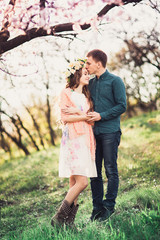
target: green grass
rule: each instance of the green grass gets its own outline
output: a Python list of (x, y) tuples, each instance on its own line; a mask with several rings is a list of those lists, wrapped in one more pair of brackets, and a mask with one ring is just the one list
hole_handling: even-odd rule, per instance
[(52, 228), (50, 224), (50, 220), (66, 194), (68, 190), (68, 179), (60, 179), (58, 176), (58, 164), (59, 146), (50, 148), (47, 150), (35, 153), (27, 157), (21, 157), (10, 160), (0, 160), (0, 204), (1, 208), (0, 225), (0, 238), (4, 240), (49, 240), (53, 239), (58, 240), (72, 240), (70, 239), (79, 240), (107, 240), (156, 240), (160, 239), (160, 141), (160, 112), (151, 112), (153, 113), (143, 115), (126, 120), (122, 124), (122, 130), (123, 134), (119, 150), (119, 156), (118, 163), (119, 167), (120, 183), (115, 213), (111, 217), (109, 221), (102, 223), (95, 222), (91, 223), (87, 223), (92, 210), (92, 204), (90, 186), (80, 195), (79, 202), (80, 206), (75, 223), (80, 231), (76, 232), (69, 229)]

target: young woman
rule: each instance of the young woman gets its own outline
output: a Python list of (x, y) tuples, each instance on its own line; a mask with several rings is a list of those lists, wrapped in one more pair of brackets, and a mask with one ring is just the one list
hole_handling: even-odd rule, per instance
[(91, 124), (88, 123), (89, 118), (87, 115), (88, 112), (92, 111), (93, 107), (88, 89), (89, 79), (88, 71), (84, 68), (85, 62), (84, 60), (78, 60), (71, 64), (69, 69), (66, 74), (67, 74), (67, 84), (65, 89), (61, 93), (60, 107), (61, 109), (61, 119), (64, 124), (64, 126), (61, 143), (59, 165), (59, 176), (69, 178), (69, 190), (58, 211), (53, 217), (51, 221), (52, 227), (56, 224), (62, 225), (64, 224), (69, 225), (73, 225), (73, 224), (78, 208), (77, 200), (80, 193), (87, 187), (88, 183), (88, 177), (96, 177), (97, 175), (96, 167), (95, 162), (95, 141), (93, 133)]

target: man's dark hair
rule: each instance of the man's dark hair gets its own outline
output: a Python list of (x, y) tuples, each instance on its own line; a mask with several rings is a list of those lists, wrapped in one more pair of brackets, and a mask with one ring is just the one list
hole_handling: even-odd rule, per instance
[(103, 51), (98, 49), (95, 49), (93, 50), (89, 52), (88, 51), (87, 57), (92, 57), (96, 62), (100, 61), (101, 62), (103, 67), (105, 68), (106, 66), (107, 60), (107, 56)]

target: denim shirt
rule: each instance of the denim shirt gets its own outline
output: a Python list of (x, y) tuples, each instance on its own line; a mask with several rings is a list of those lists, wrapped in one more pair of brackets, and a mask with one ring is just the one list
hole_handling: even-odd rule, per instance
[(121, 78), (110, 73), (106, 70), (99, 78), (95, 77), (89, 81), (89, 88), (94, 106), (94, 111), (100, 113), (101, 119), (100, 121), (95, 122), (94, 128), (94, 132), (96, 135), (100, 133), (112, 133), (120, 130), (120, 115), (126, 111), (126, 96), (125, 87), (123, 82)]

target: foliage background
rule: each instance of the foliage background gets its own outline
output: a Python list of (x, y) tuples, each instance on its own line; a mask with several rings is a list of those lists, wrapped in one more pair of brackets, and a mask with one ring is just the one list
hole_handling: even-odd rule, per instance
[(80, 207), (75, 222), (79, 230), (78, 234), (69, 229), (52, 228), (50, 224), (51, 218), (60, 204), (68, 190), (68, 179), (60, 179), (58, 176), (58, 168), (59, 146), (54, 147), (34, 153), (30, 156), (17, 158), (1, 163), (0, 170), (0, 182), (1, 226), (1, 239), (26, 239), (87, 239), (120, 239), (118, 240), (127, 239), (150, 239), (159, 239), (160, 235), (160, 207), (159, 203), (160, 193), (160, 138), (159, 134), (160, 128), (160, 112), (154, 112), (146, 114), (123, 121), (122, 126), (122, 130), (123, 134), (119, 150), (119, 156), (118, 163), (120, 179), (120, 185), (115, 212), (108, 222), (100, 223), (96, 222), (87, 224), (92, 210), (91, 194), (90, 185), (80, 196), (79, 201)]

